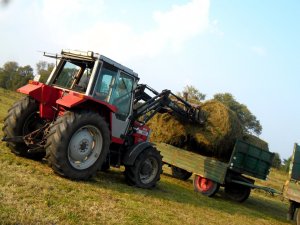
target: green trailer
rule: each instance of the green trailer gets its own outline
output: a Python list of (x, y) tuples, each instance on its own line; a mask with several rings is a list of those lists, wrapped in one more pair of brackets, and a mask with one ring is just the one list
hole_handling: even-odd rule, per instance
[(267, 177), (274, 157), (274, 153), (261, 149), (253, 145), (241, 140), (237, 140), (236, 142), (231, 156), (229, 162), (222, 162), (219, 160), (211, 157), (207, 157), (190, 151), (185, 150), (163, 143), (157, 143), (155, 144), (163, 157), (163, 162), (172, 167), (172, 173), (176, 178), (185, 179), (189, 178), (190, 175), (194, 174), (193, 184), (195, 191), (210, 197), (217, 193), (220, 186), (224, 187), (226, 195), (233, 200), (240, 202), (244, 201), (250, 196), (251, 189), (258, 188), (271, 193), (277, 192), (269, 187), (258, 186), (254, 184), (255, 180), (251, 178), (256, 178), (265, 180)]
[(289, 173), (289, 177), (285, 184), (284, 183), (283, 192), (283, 196), (290, 201), (290, 206), (288, 214), (288, 219), (291, 220), (295, 220), (297, 224), (298, 225), (300, 225), (300, 146), (296, 143), (295, 142), (294, 147), (293, 154), (291, 159)]

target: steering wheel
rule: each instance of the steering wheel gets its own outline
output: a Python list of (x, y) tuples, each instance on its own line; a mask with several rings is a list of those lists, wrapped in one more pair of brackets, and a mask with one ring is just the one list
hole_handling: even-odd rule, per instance
[(129, 92), (125, 93), (125, 94), (118, 97), (114, 99), (113, 104), (117, 105), (118, 104), (125, 100), (125, 97), (130, 96), (128, 95), (132, 92)]
[(107, 99), (108, 93), (106, 92), (100, 92), (96, 91), (95, 93), (95, 97), (103, 101), (105, 101), (106, 97)]

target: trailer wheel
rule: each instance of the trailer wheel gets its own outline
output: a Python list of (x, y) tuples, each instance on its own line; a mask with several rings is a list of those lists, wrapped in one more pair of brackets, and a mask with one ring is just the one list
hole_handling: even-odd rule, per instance
[(198, 175), (195, 175), (193, 185), (194, 185), (194, 189), (195, 191), (200, 193), (206, 196), (211, 197), (215, 195), (218, 191), (220, 186), (217, 182), (211, 180)]
[(173, 166), (171, 166), (172, 174), (172, 176), (178, 179), (182, 180), (186, 180), (190, 178), (192, 174), (192, 173), (189, 172), (183, 169)]
[(157, 149), (153, 147), (149, 147), (140, 153), (132, 166), (125, 166), (125, 175), (127, 182), (131, 185), (138, 186), (136, 187), (143, 188), (153, 188), (160, 179), (160, 175), (162, 172), (162, 158), (160, 154), (157, 150)]
[(69, 111), (55, 121), (53, 125), (51, 125), (49, 133), (47, 137), (46, 152), (46, 158), (49, 164), (55, 172), (62, 176), (73, 179), (80, 180), (86, 180), (95, 174), (101, 167), (109, 151), (110, 139), (110, 134), (108, 126), (104, 119), (97, 113), (92, 111), (83, 111), (73, 112)]
[[(23, 136), (41, 127), (45, 124), (45, 120), (41, 119), (39, 115), (39, 104), (35, 100), (28, 96), (26, 96), (17, 102), (8, 110), (8, 114), (4, 120), (4, 125), (2, 129), (5, 137), (10, 138), (18, 136)], [(28, 154), (28, 146), (24, 143), (7, 142), (7, 145), (15, 155), (23, 156), (32, 157), (37, 155), (33, 153)]]
[(249, 196), (251, 191), (251, 188), (247, 186), (239, 184), (233, 183), (227, 183), (225, 186), (225, 192), (228, 198), (237, 202), (243, 202), (248, 199)]

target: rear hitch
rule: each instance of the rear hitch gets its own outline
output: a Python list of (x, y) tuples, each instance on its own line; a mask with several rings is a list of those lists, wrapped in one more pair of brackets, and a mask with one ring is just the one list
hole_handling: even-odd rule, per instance
[(24, 138), (23, 140), (23, 136), (17, 136), (15, 137), (3, 137), (1, 141), (6, 142), (23, 143), (25, 143)]
[(30, 153), (42, 152), (44, 151), (44, 147), (46, 143), (46, 141), (45, 134), (48, 133), (50, 123), (46, 123), (44, 126), (24, 136), (7, 137), (3, 137), (2, 140), (3, 141), (5, 142), (22, 143), (27, 145), (29, 149), (27, 150), (29, 154)]

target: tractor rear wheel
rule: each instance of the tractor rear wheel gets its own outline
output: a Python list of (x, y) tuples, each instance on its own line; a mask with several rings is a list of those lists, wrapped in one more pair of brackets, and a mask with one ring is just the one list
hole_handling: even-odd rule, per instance
[(55, 172), (62, 176), (73, 179), (80, 180), (86, 180), (95, 174), (101, 167), (109, 151), (110, 139), (110, 134), (108, 125), (102, 117), (98, 113), (91, 111), (81, 111), (75, 112), (69, 111), (60, 117), (50, 126), (50, 130), (47, 136), (46, 153), (46, 158), (49, 164)]
[(157, 149), (153, 147), (149, 147), (140, 153), (132, 166), (125, 166), (125, 174), (127, 181), (130, 185), (132, 185), (136, 186), (140, 188), (153, 188), (160, 179), (160, 175), (162, 172), (162, 158), (160, 154), (157, 150)]
[(192, 175), (192, 173), (180, 168), (173, 166), (171, 166), (172, 174), (173, 177), (181, 180), (185, 180), (189, 179)]
[(218, 192), (220, 185), (216, 182), (198, 175), (195, 175), (193, 185), (194, 185), (194, 189), (195, 191), (200, 193), (206, 196), (211, 197), (215, 195)]
[(228, 198), (234, 201), (239, 202), (244, 202), (250, 196), (251, 188), (248, 186), (243, 185), (235, 183), (227, 183), (225, 186), (225, 192)]
[[(35, 100), (28, 96), (27, 96), (17, 102), (8, 110), (8, 114), (4, 120), (4, 124), (3, 128), (4, 138), (11, 138), (19, 136), (23, 136), (30, 133), (43, 126), (45, 122), (39, 115), (39, 104)], [(11, 150), (14, 154), (22, 156), (34, 156), (33, 152), (32, 154), (28, 153), (28, 146), (24, 143), (8, 142), (7, 145)]]

